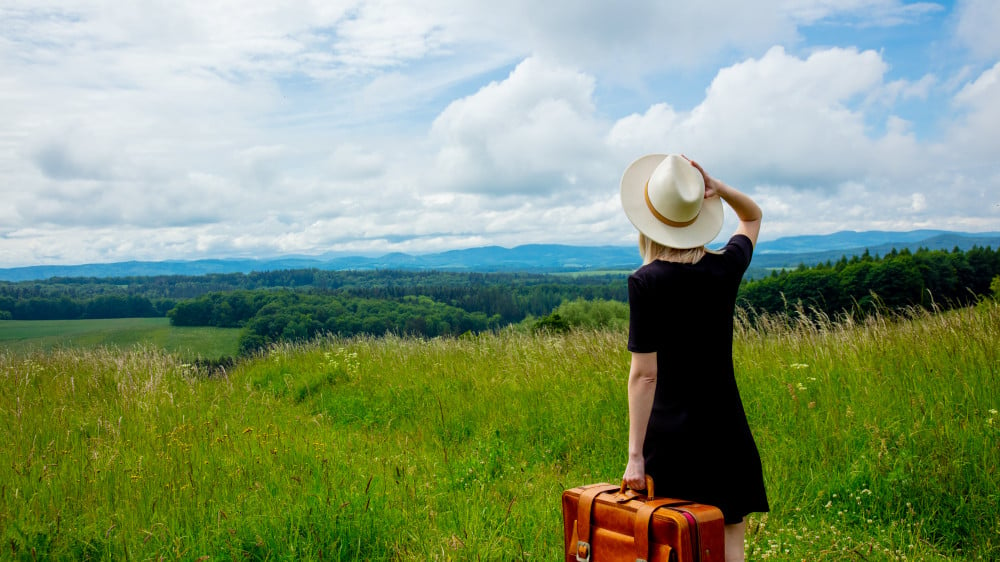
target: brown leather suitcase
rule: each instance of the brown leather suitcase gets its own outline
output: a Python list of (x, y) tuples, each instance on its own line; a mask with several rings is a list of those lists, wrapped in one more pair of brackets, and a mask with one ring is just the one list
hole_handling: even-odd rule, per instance
[(677, 499), (652, 497), (653, 489), (652, 481), (647, 480), (648, 497), (627, 489), (624, 484), (620, 486), (603, 483), (569, 489), (562, 494), (565, 554), (565, 562), (725, 562), (723, 513), (716, 507)]

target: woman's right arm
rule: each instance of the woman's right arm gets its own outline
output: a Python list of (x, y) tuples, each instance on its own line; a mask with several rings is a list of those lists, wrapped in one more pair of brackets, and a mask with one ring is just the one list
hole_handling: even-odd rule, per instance
[(651, 353), (632, 353), (628, 384), (629, 424), (628, 449), (628, 461), (623, 479), (628, 487), (634, 490), (645, 490), (645, 468), (643, 452), (644, 441), (654, 399), (657, 376), (657, 353)]

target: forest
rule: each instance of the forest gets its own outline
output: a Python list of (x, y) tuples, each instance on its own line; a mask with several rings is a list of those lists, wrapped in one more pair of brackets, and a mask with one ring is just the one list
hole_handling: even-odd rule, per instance
[(777, 312), (799, 307), (811, 313), (821, 313), (832, 317), (843, 311), (869, 312), (876, 308), (894, 310), (911, 306), (949, 308), (967, 305), (990, 293), (991, 282), (1000, 272), (1000, 251), (986, 247), (960, 251), (925, 250), (892, 252), (880, 258), (873, 257), (867, 253), (850, 259), (842, 258), (835, 263), (825, 263), (810, 267), (801, 266), (797, 269), (743, 284), (740, 291), (740, 305), (761, 312)]
[[(303, 340), (325, 333), (343, 336), (392, 333), (432, 337), (477, 333), (539, 317), (538, 325), (564, 327), (559, 318), (552, 317), (558, 306), (575, 301), (627, 301), (626, 272), (599, 274), (469, 273), (390, 270), (330, 271), (313, 269), (229, 274), (110, 278), (54, 278), (39, 282), (0, 283), (0, 319), (24, 320), (168, 316), (174, 326), (242, 327), (241, 350), (247, 353), (276, 341)], [(1000, 250), (976, 247), (966, 251), (904, 250), (879, 257), (868, 254), (793, 270), (773, 271), (770, 276), (742, 283), (738, 306), (753, 314), (786, 312), (833, 316), (845, 311), (864, 313), (909, 307), (948, 308), (966, 305), (989, 293), (991, 283), (1000, 273)]]
[[(490, 311), (508, 322), (521, 320), (526, 314), (545, 314), (565, 298), (600, 298), (625, 300), (624, 274), (600, 274), (578, 275), (519, 273), (471, 273), (390, 270), (336, 271), (308, 269), (191, 276), (172, 275), (164, 276), (108, 278), (52, 278), (44, 281), (0, 282), (0, 319), (41, 320), (127, 317), (163, 317), (179, 303), (213, 294), (221, 295), (233, 292), (289, 290), (314, 294), (333, 294), (350, 297), (396, 301), (408, 296), (423, 296), (471, 311)], [(224, 319), (215, 319), (210, 325), (231, 325)]]

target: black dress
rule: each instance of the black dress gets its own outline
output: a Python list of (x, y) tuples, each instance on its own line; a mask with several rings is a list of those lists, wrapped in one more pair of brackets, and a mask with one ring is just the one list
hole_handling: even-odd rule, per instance
[(645, 472), (654, 478), (656, 496), (675, 497), (717, 506), (723, 511), (727, 523), (737, 523), (748, 513), (769, 511), (758, 451), (749, 427), (735, 379), (732, 358), (733, 318), (737, 289), (752, 257), (752, 243), (745, 235), (734, 235), (720, 254), (707, 253), (697, 264), (682, 264), (657, 260), (642, 267), (629, 277), (630, 326), (628, 349), (634, 353), (657, 352), (657, 378), (654, 401), (644, 441)]

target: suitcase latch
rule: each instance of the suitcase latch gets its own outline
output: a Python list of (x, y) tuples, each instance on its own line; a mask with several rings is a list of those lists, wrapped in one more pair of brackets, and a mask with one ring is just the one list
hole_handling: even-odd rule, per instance
[(578, 541), (577, 552), (576, 558), (578, 562), (590, 562), (591, 554), (591, 547), (589, 543), (584, 541)]

